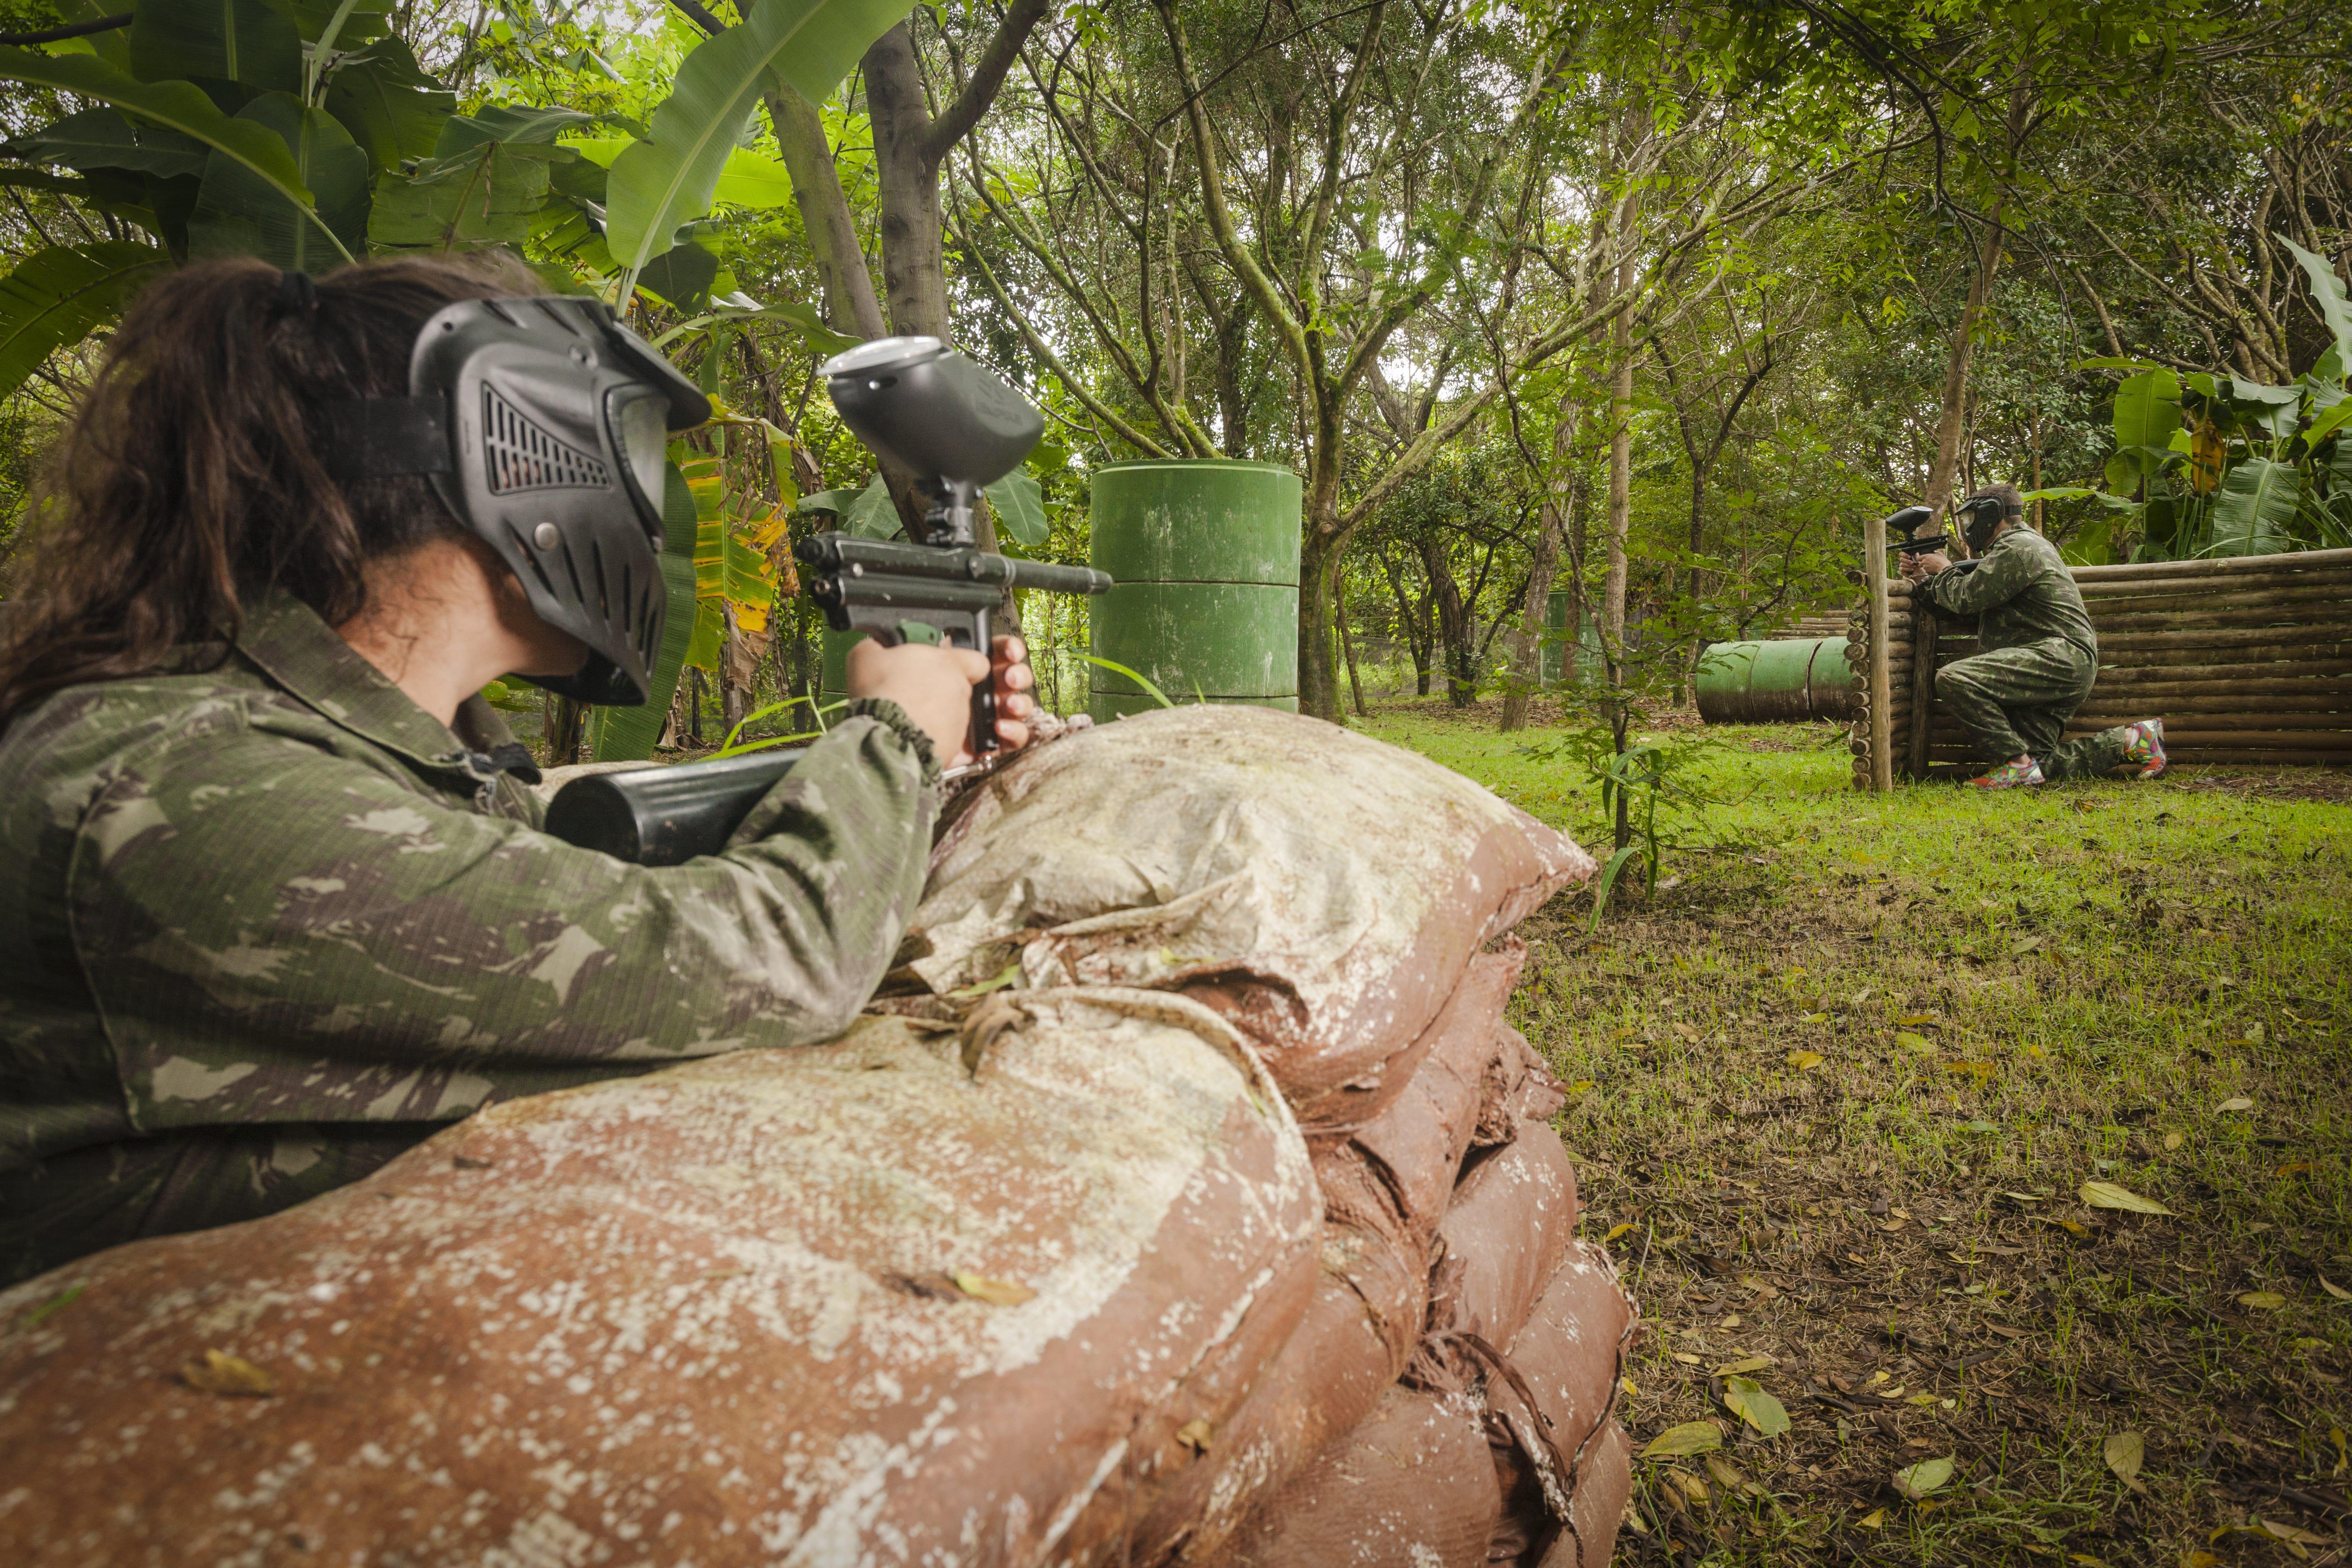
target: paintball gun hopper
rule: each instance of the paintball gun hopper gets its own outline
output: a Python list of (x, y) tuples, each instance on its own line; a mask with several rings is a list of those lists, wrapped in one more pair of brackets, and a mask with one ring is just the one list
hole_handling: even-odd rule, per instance
[[(1934, 515), (1932, 509), (1923, 506), (1911, 506), (1900, 510), (1886, 520), (1885, 526), (1890, 535), (1888, 547), (1907, 555), (1942, 550), (1949, 543), (1948, 534), (1940, 532), (1930, 535), (1919, 534), (1918, 530), (1927, 525)], [(1901, 530), (1905, 537), (1892, 538), (1895, 530)]]

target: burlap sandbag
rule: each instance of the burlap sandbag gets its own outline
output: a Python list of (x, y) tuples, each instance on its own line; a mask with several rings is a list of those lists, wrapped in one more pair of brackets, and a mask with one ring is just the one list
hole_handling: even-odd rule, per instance
[(871, 1019), (824, 1048), (742, 1054), (489, 1109), (352, 1187), (262, 1221), (120, 1247), (0, 1294), (0, 1321), (30, 1325), (0, 1341), (0, 1452), (9, 1456), (0, 1524), (15, 1563), (316, 1560), (410, 1564), (1118, 1562), (1120, 1536), (1237, 1405), (1249, 1377), (1290, 1333), (1314, 1286), (1320, 1214), (1306, 1147), (1280, 1098), (1223, 1022), (1178, 997), (1108, 992), (1026, 994), (994, 1016), (992, 1042)]
[(1515, 942), (1475, 959), (1418, 1050), (1419, 1066), (1391, 1105), (1351, 1140), (1315, 1151), (1314, 1163), (1326, 1205), (1320, 1279), (1301, 1324), (1257, 1377), (1233, 1423), (1214, 1434), (1200, 1465), (1169, 1488), (1138, 1535), (1138, 1562), (1157, 1562), (1163, 1548), (1178, 1550), (1185, 1563), (1216, 1563), (1245, 1515), (1344, 1433), (1361, 1422), (1402, 1372), (1423, 1331), (1433, 1237), (1494, 1077), (1490, 1069), (1503, 1045), (1500, 1016), (1525, 960), (1525, 948)]
[(1493, 1368), (1486, 1378), (1486, 1397), (1496, 1418), (1487, 1424), (1505, 1512), (1490, 1553), (1495, 1560), (1546, 1568), (1606, 1568), (1630, 1488), (1631, 1447), (1612, 1411), (1637, 1315), (1605, 1250), (1581, 1240), (1574, 1245), (1525, 1326), (1505, 1350), (1509, 1376)]
[(1398, 1386), (1387, 1391), (1369, 1418), (1331, 1447), (1251, 1521), (1227, 1560), (1240, 1568), (1483, 1568), (1501, 1507), (1478, 1401), (1465, 1394), (1418, 1391)]
[(1395, 1059), (1424, 1032), (1479, 948), (1593, 866), (1578, 846), (1462, 776), (1414, 754), (1313, 720), (1257, 708), (1191, 706), (1130, 718), (1057, 742), (1015, 763), (972, 790), (943, 830), (899, 972), (940, 994), (995, 978), (1016, 961), (1029, 984), (1107, 984), (1181, 991), (1229, 1016), (1258, 1047), (1310, 1136), (1367, 1124), (1398, 1090), (1412, 1064)]
[(1571, 1247), (1579, 1208), (1573, 1165), (1557, 1132), (1546, 1122), (1522, 1122), (1512, 1142), (1475, 1162), (1465, 1174), (1438, 1232), (1445, 1252), (1433, 1279), (1429, 1325), (1433, 1339), (1449, 1333), (1471, 1333), (1499, 1348), (1512, 1342)]

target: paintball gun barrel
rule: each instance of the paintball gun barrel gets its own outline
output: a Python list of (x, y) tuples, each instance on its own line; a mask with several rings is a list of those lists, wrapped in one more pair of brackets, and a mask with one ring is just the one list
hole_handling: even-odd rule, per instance
[[(1009, 558), (976, 545), (971, 510), (978, 492), (1018, 466), (1043, 434), (1043, 417), (1024, 398), (980, 366), (929, 337), (878, 339), (835, 357), (821, 368), (842, 419), (876, 452), (919, 476), (918, 488), (929, 503), (918, 541), (876, 540), (832, 531), (799, 542), (793, 553), (809, 567), (807, 590), (835, 629), (864, 631), (886, 646), (912, 641), (992, 651), (992, 621), (1004, 592), (1013, 588), (1089, 595), (1108, 591), (1114, 581), (1101, 571)], [(547, 831), (572, 843), (647, 865), (667, 865), (719, 851), (772, 784), (786, 774), (803, 752), (782, 748), (709, 762), (586, 776), (565, 784), (550, 805)], [(977, 756), (998, 751), (994, 681), (986, 679), (973, 688), (968, 748)]]

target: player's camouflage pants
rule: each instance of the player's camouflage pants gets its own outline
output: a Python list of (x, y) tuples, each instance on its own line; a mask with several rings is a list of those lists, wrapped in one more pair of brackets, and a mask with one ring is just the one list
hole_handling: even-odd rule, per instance
[(1969, 729), (1981, 761), (1994, 765), (2024, 754), (2033, 757), (2049, 781), (2100, 775), (2121, 763), (2126, 742), (2126, 728), (2118, 727), (2071, 741), (2062, 741), (2064, 726), (2089, 695), (2096, 671), (2095, 657), (2062, 637), (1973, 655), (1939, 668), (1935, 679), (1936, 695)]

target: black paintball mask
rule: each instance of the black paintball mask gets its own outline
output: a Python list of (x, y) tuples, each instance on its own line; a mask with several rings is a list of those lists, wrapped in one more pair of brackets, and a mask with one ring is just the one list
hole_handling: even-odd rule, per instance
[(595, 705), (640, 705), (647, 700), (667, 603), (658, 562), (664, 541), (662, 505), (668, 436), (709, 418), (709, 399), (596, 300), (572, 297), (521, 297), (457, 302), (426, 321), (411, 353), (408, 396), (361, 400), (329, 408), (330, 465), (343, 481), (422, 474), (454, 517), (491, 547), (516, 574), (536, 616), (585, 643), (591, 655), (572, 676), (524, 678), (554, 693)]
[(2021, 508), (2013, 508), (2006, 498), (1997, 493), (1986, 492), (1969, 498), (1955, 508), (1963, 517), (1963, 531), (1971, 552), (1980, 554), (1992, 544), (1995, 533), (2003, 521), (2021, 516)]

